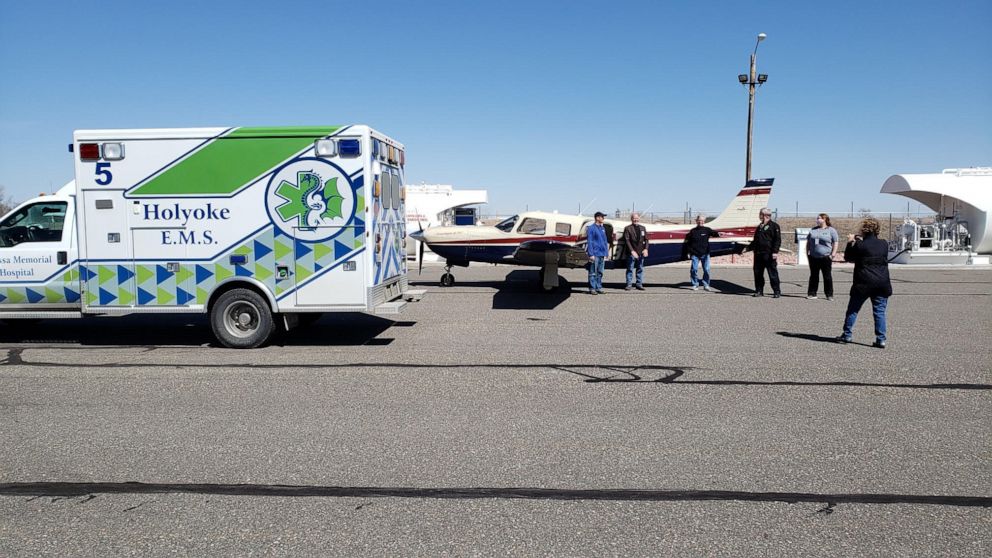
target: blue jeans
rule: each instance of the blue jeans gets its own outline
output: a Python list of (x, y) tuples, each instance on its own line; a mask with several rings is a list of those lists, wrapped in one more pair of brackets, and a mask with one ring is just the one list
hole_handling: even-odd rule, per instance
[(644, 263), (644, 259), (643, 255), (639, 255), (636, 259), (632, 256), (628, 256), (628, 260), (626, 276), (626, 286), (631, 286), (634, 278), (634, 271), (636, 267), (636, 285), (643, 285)]
[(589, 263), (589, 287), (591, 291), (599, 291), (603, 290), (602, 281), (605, 263), (605, 256), (593, 256), (594, 260)]
[(876, 340), (879, 342), (886, 342), (886, 319), (887, 297), (877, 296), (873, 296), (869, 297), (865, 295), (857, 293), (852, 293), (849, 302), (846, 313), (846, 317), (843, 331), (844, 337), (850, 339), (859, 311), (865, 302), (870, 298), (872, 305), (875, 329)]
[(703, 270), (703, 282), (704, 287), (708, 287), (710, 282), (710, 257), (707, 253), (706, 255), (700, 256), (692, 255), (691, 260), (690, 277), (692, 286), (694, 287), (698, 286), (699, 282), (697, 278), (697, 272), (700, 262), (702, 262)]

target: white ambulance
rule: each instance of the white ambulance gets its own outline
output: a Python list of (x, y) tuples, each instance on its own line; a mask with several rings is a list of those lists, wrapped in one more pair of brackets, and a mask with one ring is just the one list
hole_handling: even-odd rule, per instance
[(156, 129), (75, 131), (70, 149), (75, 160), (75, 179), (55, 194), (23, 202), (0, 221), (0, 320), (39, 319), (142, 313), (207, 313), (218, 341), (226, 347), (251, 348), (265, 344), (275, 330), (331, 312), (399, 313), (405, 303), (423, 292), (408, 290), (405, 252), (406, 232), (403, 179), (405, 152), (403, 145), (364, 125), (329, 127)]

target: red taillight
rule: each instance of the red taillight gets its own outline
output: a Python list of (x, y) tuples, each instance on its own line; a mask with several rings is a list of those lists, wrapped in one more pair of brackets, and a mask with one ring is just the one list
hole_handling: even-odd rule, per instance
[(100, 146), (96, 143), (84, 143), (79, 145), (79, 149), (80, 159), (83, 161), (94, 161), (100, 159)]

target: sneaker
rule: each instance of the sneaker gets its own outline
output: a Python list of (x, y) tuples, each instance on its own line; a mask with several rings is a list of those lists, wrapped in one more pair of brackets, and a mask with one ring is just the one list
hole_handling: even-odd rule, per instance
[(704, 285), (703, 290), (709, 292), (713, 290), (708, 285)]
[(776, 292), (773, 294), (773, 298), (777, 299), (782, 297), (780, 292)]
[(641, 284), (638, 284), (634, 287), (638, 290), (643, 291), (645, 290), (645, 287)]
[(587, 294), (594, 295), (598, 294), (597, 291), (591, 290), (589, 290)]
[(691, 287), (691, 290), (696, 291), (698, 290), (698, 286), (695, 286), (695, 285)]
[(845, 335), (841, 335), (837, 337), (836, 336), (835, 340), (837, 343), (844, 344), (850, 343), (852, 342), (852, 338), (844, 336)]
[(832, 296), (828, 296), (824, 299), (827, 301), (833, 301), (834, 299), (834, 297)]
[(872, 345), (872, 347), (877, 348), (883, 349), (887, 346), (885, 341), (875, 341)]
[(752, 297), (762, 297), (764, 296), (763, 292), (756, 292), (752, 294)]
[(629, 291), (633, 289), (634, 287), (631, 285), (626, 285), (625, 288), (626, 291)]
[(596, 291), (596, 294), (605, 294), (605, 291), (601, 289), (600, 289)]
[(815, 295), (807, 295), (806, 299), (807, 298), (809, 300), (813, 300), (817, 299), (817, 296)]

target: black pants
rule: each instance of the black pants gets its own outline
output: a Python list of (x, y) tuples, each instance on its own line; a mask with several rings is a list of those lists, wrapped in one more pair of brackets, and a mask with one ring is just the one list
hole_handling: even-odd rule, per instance
[(754, 255), (754, 262), (753, 266), (755, 287), (756, 292), (763, 292), (765, 282), (763, 273), (767, 270), (769, 280), (774, 293), (780, 293), (780, 283), (777, 268), (777, 262), (770, 253), (756, 253)]
[(830, 257), (810, 257), (809, 261), (810, 275), (808, 289), (808, 296), (816, 296), (819, 285), (819, 276), (822, 271), (823, 275), (824, 292), (827, 297), (832, 297), (834, 293), (831, 270), (832, 268), (832, 261)]

